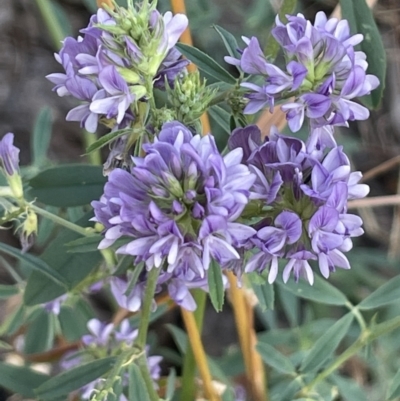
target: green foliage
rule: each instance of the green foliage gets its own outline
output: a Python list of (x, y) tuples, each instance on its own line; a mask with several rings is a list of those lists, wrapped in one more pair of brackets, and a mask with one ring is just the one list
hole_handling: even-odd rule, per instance
[(14, 285), (4, 285), (0, 284), (0, 299), (6, 299), (14, 295), (18, 294), (20, 290), (19, 290), (18, 286)]
[(275, 296), (274, 285), (267, 282), (266, 279), (261, 276), (257, 273), (251, 273), (246, 276), (249, 278), (252, 287), (256, 295), (260, 305), (262, 311), (270, 310), (274, 310)]
[[(67, 229), (63, 229), (59, 233), (42, 254), (40, 259), (51, 266), (51, 271), (61, 276), (64, 283), (66, 283), (66, 287), (52, 284), (50, 280), (41, 273), (37, 272), (33, 272), (29, 277), (24, 294), (24, 303), (27, 305), (34, 305), (47, 302), (65, 293), (67, 289), (71, 290), (79, 283), (88, 276), (93, 269), (99, 265), (102, 259), (101, 255), (98, 251), (91, 253), (69, 253), (65, 244), (77, 239), (79, 235)], [(76, 223), (79, 225), (87, 225), (88, 220), (93, 215), (87, 214)]]
[(71, 207), (85, 205), (89, 204), (92, 200), (97, 199), (101, 196), (106, 180), (102, 173), (102, 167), (82, 164), (69, 164), (48, 168), (29, 180), (29, 183), (32, 188), (29, 193), (32, 198), (36, 198), (41, 203), (48, 205), (60, 207)]
[(44, 309), (42, 309), (35, 318), (30, 321), (27, 331), (25, 335), (24, 348), (24, 352), (27, 354), (33, 354), (47, 351), (52, 348), (55, 334), (55, 317)]
[(347, 333), (353, 320), (354, 315), (350, 312), (337, 321), (324, 335), (317, 340), (315, 344), (307, 355), (303, 360), (301, 365), (300, 370), (304, 372), (310, 372), (317, 369), (323, 365), (326, 360), (331, 357), (341, 341)]
[(280, 372), (286, 374), (291, 375), (295, 374), (295, 368), (292, 362), (284, 355), (278, 351), (273, 347), (269, 344), (264, 342), (259, 342), (257, 345), (257, 349), (265, 363)]
[(297, 283), (291, 280), (285, 284), (281, 280), (277, 280), (277, 284), (284, 290), (292, 293), (302, 298), (312, 300), (319, 303), (333, 305), (344, 305), (348, 302), (346, 296), (326, 280), (316, 275), (314, 284), (311, 287), (306, 280), (301, 280)]
[(51, 281), (61, 287), (65, 287), (66, 283), (64, 279), (58, 272), (53, 270), (49, 266), (45, 261), (34, 256), (30, 254), (23, 254), (20, 250), (3, 243), (0, 243), (0, 251), (5, 253), (16, 258), (24, 263), (24, 267), (27, 268), (33, 272), (37, 272)]
[(398, 301), (400, 296), (400, 276), (396, 276), (381, 286), (371, 294), (362, 301), (358, 306), (359, 309), (365, 310), (377, 308)]
[(116, 361), (116, 357), (108, 357), (102, 359), (96, 360), (79, 366), (62, 373), (48, 380), (39, 386), (35, 391), (36, 395), (43, 401), (53, 401), (59, 398), (67, 395), (71, 392), (80, 388), (98, 378), (108, 372), (112, 367)]
[(97, 140), (90, 145), (86, 150), (87, 154), (88, 154), (97, 150), (114, 141), (118, 138), (131, 132), (133, 132), (129, 129), (123, 129), (114, 131), (102, 136)]
[(148, 393), (146, 389), (145, 383), (139, 368), (135, 363), (131, 363), (129, 367), (129, 400), (137, 400), (150, 401)]
[(216, 79), (227, 83), (234, 84), (236, 83), (236, 79), (227, 71), (209, 56), (198, 49), (194, 47), (180, 43), (177, 47), (181, 53), (197, 66), (200, 70), (208, 74)]
[(209, 293), (210, 299), (214, 307), (217, 312), (222, 310), (222, 307), (224, 303), (224, 299), (225, 291), (222, 276), (222, 269), (215, 260), (211, 260), (207, 276), (208, 280)]
[(34, 398), (35, 396), (34, 389), (38, 387), (48, 380), (49, 376), (43, 374), (35, 371), (30, 368), (22, 366), (16, 366), (0, 362), (0, 387), (3, 387), (11, 391), (19, 394), (25, 398)]
[(229, 32), (223, 28), (217, 25), (213, 25), (214, 28), (220, 36), (223, 41), (224, 45), (230, 56), (236, 58), (240, 58), (240, 53), (239, 55), (238, 49), (239, 47), (235, 37)]
[(375, 108), (379, 107), (385, 86), (386, 68), (386, 54), (380, 33), (375, 22), (372, 11), (367, 4), (365, 0), (340, 0), (343, 18), (348, 20), (353, 34), (360, 33), (365, 37), (359, 48), (366, 54), (368, 62), (368, 73), (375, 75), (380, 79), (380, 86), (369, 95), (362, 97), (361, 100), (368, 108)]

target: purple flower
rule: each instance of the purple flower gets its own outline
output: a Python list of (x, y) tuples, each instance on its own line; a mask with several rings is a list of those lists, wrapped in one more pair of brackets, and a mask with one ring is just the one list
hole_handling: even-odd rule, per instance
[(4, 173), (8, 176), (13, 176), (14, 174), (18, 174), (19, 170), (19, 154), (20, 150), (13, 145), (14, 138), (14, 134), (10, 133), (6, 133), (0, 141), (0, 165), (2, 168)]
[(241, 85), (251, 91), (244, 96), (249, 100), (244, 112), (252, 115), (267, 105), (271, 108), (278, 101), (285, 102), (281, 109), (286, 112), (289, 126), (294, 133), (301, 128), (305, 115), (309, 118), (313, 129), (329, 125), (347, 125), (349, 121), (366, 119), (370, 114), (365, 107), (355, 103), (352, 99), (368, 94), (380, 84), (376, 76), (366, 74), (367, 65), (364, 52), (354, 51), (354, 46), (362, 42), (362, 35), (351, 36), (348, 21), (335, 19), (327, 20), (325, 14), (319, 12), (313, 25), (300, 14), (296, 16), (288, 16), (288, 24), (283, 24), (277, 16), (276, 26), (271, 32), (282, 48), (287, 61), (286, 69), (282, 69), (267, 62), (256, 38), (249, 39), (243, 38), (247, 46), (241, 53), (240, 61), (226, 56), (226, 61), (239, 67), (245, 72), (252, 75), (262, 75), (265, 79), (265, 84), (260, 86), (253, 83), (245, 82)]
[[(108, 127), (120, 129), (131, 125), (136, 101), (145, 98), (148, 89), (143, 85), (151, 80), (158, 88), (165, 89), (165, 78), (172, 86), (176, 76), (183, 71), (188, 63), (174, 47), (189, 22), (184, 14), (173, 15), (169, 12), (163, 15), (144, 4), (141, 8), (127, 6), (128, 10), (117, 6), (111, 15), (101, 8), (91, 19), (87, 28), (81, 30), (83, 37), (65, 39), (61, 51), (55, 55), (56, 59), (62, 66), (65, 72), (51, 74), (46, 77), (55, 84), (54, 89), (59, 96), (71, 95), (84, 103), (70, 110), (67, 116), (68, 121), (77, 121), (90, 132), (95, 132), (99, 121), (105, 123)], [(127, 19), (136, 27), (132, 29), (126, 28)], [(137, 29), (137, 20), (141, 20), (141, 27)]]
[[(250, 241), (256, 248), (243, 269), (247, 272), (268, 270), (268, 282), (273, 283), (279, 272), (279, 260), (287, 259), (282, 275), (285, 283), (293, 272), (296, 281), (303, 275), (312, 285), (314, 279), (312, 262), (317, 261), (322, 275), (326, 277), (338, 267), (346, 269), (350, 268), (348, 261), (344, 254), (352, 248), (352, 238), (363, 234), (361, 217), (347, 213), (347, 199), (363, 198), (368, 192), (368, 186), (358, 183), (362, 176), (357, 172), (351, 172), (349, 160), (341, 147), (336, 147), (328, 152), (322, 150), (316, 139), (313, 147), (310, 141), (307, 147), (300, 139), (282, 136), (272, 129), (270, 137), (262, 143), (260, 130), (255, 126), (235, 130), (228, 143), (230, 149), (243, 147), (246, 157), (245, 161), (257, 176), (252, 188), (251, 200), (258, 208), (260, 216), (253, 226), (258, 232)], [(235, 265), (234, 270), (240, 274), (243, 268)]]
[(122, 122), (126, 112), (130, 105), (134, 101), (134, 97), (130, 92), (128, 85), (119, 74), (114, 66), (106, 66), (99, 74), (99, 81), (105, 92), (92, 101), (89, 108), (92, 113), (103, 115), (110, 119), (115, 117), (118, 124)]
[[(249, 200), (249, 190), (256, 177), (241, 163), (243, 152), (238, 148), (222, 157), (218, 151), (212, 136), (193, 136), (187, 128), (178, 122), (165, 123), (154, 143), (144, 144), (145, 156), (132, 158), (134, 164), (130, 172), (117, 169), (110, 174), (104, 195), (99, 202), (93, 202), (96, 219), (105, 226), (105, 238), (100, 244), (100, 248), (106, 248), (122, 236), (130, 237), (132, 241), (116, 250), (120, 253), (135, 256), (135, 263), (144, 262), (148, 269), (161, 267), (172, 276), (167, 278), (161, 274), (171, 293), (176, 300), (192, 308), (193, 304), (190, 300), (190, 294), (182, 289), (183, 284), (190, 288), (189, 281), (199, 287), (205, 287), (203, 279), (213, 259), (221, 265), (240, 258), (236, 248), (240, 248), (251, 237), (255, 234), (255, 230), (245, 225), (236, 222)], [(136, 288), (122, 303), (137, 306)], [(114, 280), (113, 287), (119, 282)]]
[(108, 324), (103, 323), (96, 319), (91, 319), (87, 325), (88, 329), (91, 334), (83, 335), (82, 340), (83, 344), (87, 346), (93, 345), (98, 346), (105, 346), (108, 344), (111, 334), (114, 330), (114, 326), (112, 323)]

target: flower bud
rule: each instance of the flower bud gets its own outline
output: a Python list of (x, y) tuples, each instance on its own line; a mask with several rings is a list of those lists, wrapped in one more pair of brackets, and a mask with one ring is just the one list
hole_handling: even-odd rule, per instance
[(14, 135), (11, 133), (7, 133), (0, 141), (0, 167), (8, 182), (13, 194), (17, 198), (23, 198), (23, 188), (21, 178), (19, 174), (19, 154), (20, 150), (13, 145)]
[(30, 249), (34, 242), (37, 233), (38, 223), (37, 216), (32, 210), (27, 210), (26, 218), (22, 225), (22, 228), (20, 234), (20, 240), (22, 247), (22, 252), (25, 253)]

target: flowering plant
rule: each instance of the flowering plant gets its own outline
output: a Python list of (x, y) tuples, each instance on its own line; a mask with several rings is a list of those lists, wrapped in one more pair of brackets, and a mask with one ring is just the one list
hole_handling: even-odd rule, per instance
[[(87, 146), (88, 164), (46, 166), (45, 149), (37, 145), (38, 161), (32, 169), (19, 168), (19, 150), (14, 144), (14, 134), (8, 133), (0, 140), (0, 167), (5, 180), (0, 188), (1, 226), (12, 228), (19, 237), (22, 250), (1, 243), (0, 251), (20, 261), (14, 267), (4, 262), (16, 284), (0, 286), (0, 295), (23, 294), (23, 304), (1, 326), (0, 333), (10, 340), (12, 352), (24, 355), (24, 366), (0, 363), (0, 385), (26, 397), (52, 401), (72, 397), (84, 400), (277, 400), (335, 400), (339, 394), (346, 400), (364, 393), (336, 369), (374, 339), (400, 327), (400, 317), (368, 324), (362, 312), (394, 302), (398, 291), (397, 276), (359, 302), (327, 281), (339, 269), (345, 277), (351, 267), (348, 255), (355, 238), (364, 234), (362, 218), (351, 209), (370, 192), (359, 171), (354, 171), (344, 147), (338, 144), (335, 130), (369, 117), (369, 108), (378, 107), (383, 88), (385, 64), (377, 66), (376, 59), (383, 51), (376, 26), (365, 0), (353, 0), (342, 6), (345, 19), (330, 18), (318, 11), (313, 23), (300, 13), (291, 15), (283, 10), (296, 2), (285, 1), (272, 29), (265, 50), (259, 37), (243, 38), (244, 45), (238, 44), (233, 34), (218, 26), (214, 26), (226, 49), (224, 66), (198, 49), (187, 44), (188, 20), (184, 13), (161, 12), (155, 0), (127, 1), (126, 8), (113, 1), (98, 1), (99, 8), (77, 38), (67, 37), (55, 56), (60, 72), (47, 75), (56, 96), (73, 98), (80, 102), (67, 113), (66, 120), (80, 123)], [(200, 336), (207, 298), (217, 311), (222, 311), (227, 291), (235, 317), (242, 357), (237, 350), (222, 363), (207, 359)], [(175, 326), (168, 326), (182, 355), (163, 349), (148, 333), (150, 323), (178, 306), (181, 310), (185, 331)], [(308, 328), (312, 322), (299, 326), (300, 298), (349, 310), (341, 318)], [(255, 333), (254, 310), (266, 326), (275, 330), (277, 315), (273, 315), (275, 288), (282, 299), (277, 310), (284, 310), (299, 334), (298, 338), (288, 328), (284, 342), (273, 337), (275, 332)], [(96, 297), (107, 300), (114, 317), (102, 319), (88, 303)], [(53, 363), (51, 374), (37, 373), (35, 362)], [(260, 116), (279, 116), (277, 125), (262, 126)], [(366, 21), (365, 26), (358, 25), (352, 9), (356, 4)], [(340, 343), (347, 344), (358, 331), (361, 335), (342, 353), (335, 355)], [(400, 392), (395, 378), (388, 394), (393, 400)], [(308, 334), (316, 342), (312, 346), (299, 344)], [(373, 39), (375, 55), (368, 45)], [(40, 133), (35, 140), (44, 143)], [(102, 125), (108, 131), (100, 135)]]

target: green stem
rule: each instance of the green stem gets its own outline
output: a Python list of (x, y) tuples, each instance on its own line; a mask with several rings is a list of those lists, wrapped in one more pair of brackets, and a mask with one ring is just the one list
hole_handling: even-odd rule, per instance
[[(100, 148), (97, 149), (87, 154), (90, 164), (95, 165), (101, 165), (102, 163), (101, 157)], [(85, 147), (86, 149), (94, 143), (97, 139), (97, 135), (94, 133), (90, 133), (84, 130), (84, 137)]]
[(65, 39), (65, 35), (61, 26), (59, 23), (58, 19), (53, 11), (52, 6), (49, 0), (36, 0), (36, 3), (42, 15), (44, 21), (49, 31), (51, 38), (56, 49), (59, 50), (61, 47), (61, 42)]
[(134, 345), (139, 348), (140, 351), (143, 351), (141, 356), (136, 360), (139, 367), (146, 385), (151, 401), (158, 401), (159, 398), (154, 388), (154, 384), (149, 372), (148, 368), (146, 355), (144, 351), (145, 349), (153, 301), (159, 274), (160, 274), (161, 268), (157, 268), (153, 267), (148, 274), (144, 298), (142, 306), (140, 319), (139, 332)]
[(356, 341), (346, 350), (312, 381), (305, 387), (301, 391), (301, 395), (306, 396), (316, 385), (327, 377), (340, 367), (345, 362), (359, 351), (365, 346), (377, 338), (394, 330), (400, 327), (400, 317), (396, 317), (386, 322), (376, 325), (371, 328), (364, 330)]
[(36, 204), (26, 203), (26, 206), (39, 215), (40, 215), (53, 221), (53, 222), (62, 226), (83, 236), (93, 236), (94, 232), (89, 228), (85, 228), (70, 222), (66, 220), (35, 205)]
[[(192, 349), (188, 342), (186, 353), (184, 359), (183, 365), (182, 384), (182, 388), (180, 398), (182, 401), (191, 400), (195, 399), (196, 386), (195, 388), (195, 379), (196, 363)], [(202, 329), (204, 315), (206, 302), (206, 293), (201, 290), (193, 290), (192, 293), (193, 296), (197, 305), (194, 315), (199, 332), (201, 333)]]
[(358, 322), (361, 329), (361, 331), (365, 331), (367, 328), (364, 318), (357, 307), (352, 304), (353, 303), (347, 302), (345, 306), (352, 312)]

